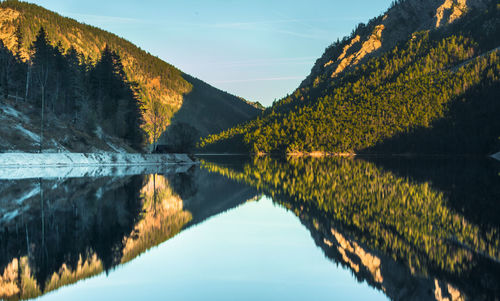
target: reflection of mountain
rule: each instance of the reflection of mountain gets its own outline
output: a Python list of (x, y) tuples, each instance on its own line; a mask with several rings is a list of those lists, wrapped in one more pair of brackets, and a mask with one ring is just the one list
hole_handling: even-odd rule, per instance
[[(468, 207), (470, 211), (466, 216), (449, 204), (455, 204), (457, 196), (449, 191), (443, 191), (431, 183), (395, 174), (363, 160), (334, 158), (277, 160), (262, 157), (238, 170), (216, 164), (205, 162), (204, 167), (209, 170), (248, 184), (273, 197), (274, 201), (293, 211), (310, 231), (316, 242), (328, 257), (350, 268), (359, 280), (365, 280), (371, 285), (384, 291), (391, 299), (404, 300), (440, 299), (448, 296), (452, 299), (469, 298), (492, 300), (500, 298), (500, 230), (496, 224), (484, 224), (471, 217), (475, 214), (473, 205)], [(469, 203), (474, 204), (478, 195), (493, 196), (498, 188), (492, 180), (490, 185), (481, 185), (482, 192), (470, 193)], [(484, 199), (481, 203), (494, 202), (498, 199)], [(471, 192), (474, 187), (461, 190)], [(460, 196), (461, 202), (465, 202), (466, 197)]]
[(429, 182), (438, 190), (447, 192), (449, 205), (475, 223), (486, 224), (492, 224), (496, 227), (500, 227), (500, 208), (495, 200), (500, 200), (500, 176), (500, 162), (486, 158), (455, 156), (449, 157), (435, 156), (423, 157), (394, 157), (390, 158), (384, 157), (368, 157), (369, 161), (373, 162), (382, 167), (393, 172), (402, 177), (409, 177), (421, 183)]
[(189, 222), (188, 227), (202, 222), (207, 219), (213, 216), (231, 209), (245, 201), (255, 200), (259, 196), (256, 189), (244, 184), (230, 180), (226, 177), (208, 172), (204, 170), (196, 170), (193, 176), (184, 174), (170, 179), (171, 184), (183, 199), (185, 209), (193, 214), (193, 219)]
[(368, 248), (354, 239), (344, 235), (335, 229), (334, 227), (328, 228), (329, 225), (321, 224), (316, 220), (306, 215), (300, 215), (302, 223), (310, 230), (315, 242), (324, 252), (327, 257), (351, 269), (355, 277), (360, 281), (366, 281), (372, 286), (382, 291), (393, 300), (463, 300), (467, 297), (454, 286), (448, 282), (444, 282), (432, 277), (427, 278), (414, 275), (405, 265), (396, 261), (382, 252)]
[(149, 175), (144, 186), (141, 191), (142, 207), (140, 216), (131, 235), (125, 238), (122, 263), (128, 262), (151, 247), (156, 246), (177, 234), (188, 227), (203, 222), (207, 219), (233, 208), (248, 200), (256, 197), (256, 190), (245, 185), (234, 182), (220, 175), (214, 175), (198, 169), (193, 169), (188, 172), (162, 176), (158, 175)]
[[(207, 218), (234, 207), (256, 196), (256, 190), (218, 175), (210, 175), (205, 171), (194, 168), (188, 172), (162, 175), (94, 178), (6, 181), (0, 182), (1, 198), (0, 229), (0, 298), (11, 299), (28, 299), (109, 270), (120, 264), (126, 263), (145, 251), (176, 235), (188, 225), (201, 222)], [(225, 192), (221, 198), (213, 198), (213, 191)]]

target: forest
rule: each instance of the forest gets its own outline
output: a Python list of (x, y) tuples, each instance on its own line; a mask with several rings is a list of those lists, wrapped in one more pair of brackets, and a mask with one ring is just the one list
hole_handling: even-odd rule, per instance
[[(163, 131), (166, 127), (168, 122), (174, 114), (182, 105), (182, 96), (192, 90), (192, 85), (183, 78), (180, 70), (134, 45), (134, 44), (114, 34), (96, 27), (81, 23), (73, 19), (64, 17), (56, 13), (47, 10), (40, 6), (22, 1), (8, 0), (0, 3), (0, 14), (6, 15), (2, 21), (2, 27), (6, 36), (0, 36), (6, 45), (12, 52), (14, 43), (19, 48), (20, 56), (25, 59), (30, 58), (30, 48), (40, 28), (44, 27), (47, 37), (51, 39), (52, 46), (58, 45), (61, 51), (73, 48), (84, 56), (86, 60), (94, 62), (101, 58), (102, 50), (106, 47), (120, 55), (122, 67), (127, 80), (135, 83), (136, 87), (137, 98), (141, 100), (141, 109), (144, 115), (142, 128), (146, 133), (148, 142), (153, 143), (155, 139), (154, 125), (150, 123), (151, 117), (145, 115), (159, 106), (166, 120), (162, 125)], [(9, 34), (15, 31), (20, 33), (23, 38), (17, 42), (13, 40), (14, 35)]]
[[(336, 78), (320, 76), (310, 85), (299, 88), (292, 94), (278, 101), (261, 116), (251, 121), (203, 139), (197, 144), (201, 151), (226, 151), (260, 153), (307, 153), (317, 151), (335, 153), (437, 153), (484, 154), (497, 152), (500, 147), (499, 135), (500, 131), (500, 104), (497, 97), (500, 92), (500, 57), (498, 47), (500, 8), (492, 1), (487, 10), (475, 10), (451, 25), (437, 30), (417, 32), (391, 50), (345, 72)], [(340, 42), (331, 46), (340, 48)]]
[[(40, 28), (43, 27), (52, 46), (58, 46), (60, 52), (65, 53), (72, 47), (80, 55), (86, 64), (92, 64), (101, 58), (103, 49), (107, 48), (119, 55), (126, 80), (134, 85), (136, 96), (140, 103), (142, 119), (141, 128), (146, 134), (145, 141), (154, 147), (156, 143), (170, 144), (169, 137), (163, 135), (167, 129), (176, 122), (187, 123), (195, 128), (198, 134), (195, 138), (196, 141), (202, 136), (219, 132), (255, 117), (261, 113), (261, 108), (257, 105), (220, 90), (184, 73), (177, 68), (120, 36), (99, 28), (79, 22), (31, 3), (14, 0), (0, 1), (0, 39), (11, 52), (19, 52), (19, 56), (24, 60), (29, 59), (31, 46), (35, 40)], [(23, 39), (16, 39), (17, 34)]]
[(40, 151), (44, 149), (43, 140), (44, 127), (49, 126), (47, 116), (48, 111), (69, 126), (93, 135), (100, 135), (105, 134), (123, 139), (129, 145), (137, 150), (142, 149), (145, 141), (145, 135), (141, 127), (142, 122), (141, 105), (137, 84), (128, 80), (125, 74), (120, 55), (108, 47), (103, 48), (99, 58), (94, 61), (83, 55), (71, 47), (65, 51), (60, 43), (53, 46), (43, 26), (39, 31), (34, 41), (29, 48), (29, 59), (23, 59), (21, 50), (23, 38), (21, 29), (16, 31), (17, 44), (14, 51), (9, 50), (0, 39), (0, 90), (3, 98), (13, 98), (19, 103), (27, 103), (39, 108), (41, 117), (40, 132)]

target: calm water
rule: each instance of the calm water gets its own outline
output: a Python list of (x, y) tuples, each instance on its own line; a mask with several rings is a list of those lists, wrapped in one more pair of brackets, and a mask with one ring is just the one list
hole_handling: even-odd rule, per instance
[(136, 300), (145, 298), (153, 300), (442, 300), (499, 300), (500, 293), (500, 162), (473, 158), (430, 158), (286, 159), (227, 157), (207, 157), (200, 165), (163, 168), (84, 170), (12, 170), (0, 172), (0, 298), (11, 300), (39, 298), (45, 300)]

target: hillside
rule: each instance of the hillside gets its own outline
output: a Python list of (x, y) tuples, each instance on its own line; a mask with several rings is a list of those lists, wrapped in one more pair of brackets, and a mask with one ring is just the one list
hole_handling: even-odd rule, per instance
[[(146, 140), (150, 143), (159, 135), (153, 133), (153, 126), (148, 115), (156, 107), (161, 107), (161, 113), (166, 121), (161, 124), (160, 133), (170, 124), (173, 117), (181, 108), (188, 111), (188, 115), (200, 118), (192, 118), (189, 123), (201, 133), (208, 134), (235, 125), (259, 114), (261, 110), (239, 98), (214, 88), (198, 80), (194, 80), (173, 66), (150, 54), (118, 36), (95, 27), (80, 23), (72, 19), (64, 17), (36, 5), (15, 1), (3, 1), (0, 5), (0, 39), (5, 46), (13, 52), (17, 52), (20, 58), (25, 61), (32, 57), (32, 45), (35, 40), (40, 29), (43, 25), (51, 45), (58, 48), (61, 53), (67, 54), (70, 48), (80, 55), (80, 63), (94, 65), (101, 57), (106, 46), (113, 52), (119, 55), (127, 81), (136, 85), (134, 90), (140, 103), (144, 121), (142, 128), (147, 134)], [(217, 126), (212, 126), (206, 122), (200, 122), (202, 112), (191, 109), (206, 105), (207, 100), (210, 104), (212, 111), (220, 112), (211, 119), (217, 118)], [(188, 99), (191, 104), (188, 108), (184, 109), (184, 104)], [(18, 81), (26, 82), (26, 75)]]
[(357, 27), (351, 35), (327, 48), (324, 55), (317, 61), (310, 74), (293, 94), (278, 101), (261, 116), (245, 124), (206, 138), (198, 146), (207, 151), (239, 151), (259, 153), (303, 153), (320, 152), (339, 153), (366, 152), (389, 153), (447, 153), (490, 154), (500, 150), (498, 137), (500, 132), (500, 104), (497, 99), (500, 94), (500, 51), (497, 37), (500, 36), (500, 6), (494, 1), (405, 0), (395, 2), (385, 14)]
[[(219, 90), (198, 79), (186, 74), (182, 74), (185, 79), (193, 86), (192, 91), (184, 96), (184, 100), (183, 105), (171, 120), (172, 125), (186, 124), (193, 125), (195, 129), (193, 143), (201, 137), (216, 133), (232, 127), (245, 121), (252, 119), (264, 109), (257, 103), (248, 102), (242, 99), (235, 101), (234, 96)], [(159, 139), (159, 143), (167, 145), (171, 145), (175, 143), (179, 134), (176, 130), (177, 126), (170, 126)]]
[[(40, 133), (39, 129), (40, 119), (39, 108), (24, 102), (20, 103), (14, 100), (2, 100), (0, 103), (0, 152), (34, 152), (39, 150), (40, 146)], [(101, 133), (101, 135), (91, 135), (59, 119), (50, 112), (47, 118), (47, 129), (44, 134), (45, 140), (43, 148), (45, 152), (70, 152), (81, 153), (104, 152), (134, 152), (124, 140)]]
[(415, 32), (440, 28), (461, 18), (468, 10), (485, 8), (488, 0), (476, 0), (472, 1), (460, 0), (399, 0), (393, 2), (390, 8), (381, 16), (371, 19), (366, 25), (361, 22), (349, 36), (337, 41), (327, 48), (321, 58), (317, 60), (310, 74), (302, 83), (300, 87), (307, 87), (327, 78), (334, 78), (340, 76), (352, 67), (365, 62), (370, 58), (377, 56), (395, 47), (399, 42), (404, 41)]

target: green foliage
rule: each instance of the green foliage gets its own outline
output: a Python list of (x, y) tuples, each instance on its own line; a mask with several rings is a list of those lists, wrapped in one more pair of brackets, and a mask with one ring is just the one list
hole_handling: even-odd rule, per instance
[(142, 77), (153, 78), (158, 78), (167, 89), (182, 93), (191, 90), (190, 85), (182, 78), (181, 73), (178, 69), (141, 49), (131, 43), (116, 35), (93, 26), (80, 23), (73, 19), (65, 17), (53, 12), (47, 10), (40, 6), (21, 1), (7, 0), (0, 3), (0, 8), (9, 8), (21, 12), (20, 18), (12, 21), (16, 24), (24, 38), (22, 44), (22, 48), (28, 48), (34, 40), (40, 28), (43, 26), (55, 46), (60, 41), (64, 49), (68, 49), (72, 47), (83, 53), (92, 60), (96, 60), (100, 57), (100, 53), (106, 46), (115, 51), (128, 60), (132, 57), (138, 63), (133, 65), (128, 65), (125, 71), (131, 80), (137, 80)]
[[(80, 54), (80, 62), (89, 65), (95, 65), (100, 58), (102, 51), (106, 48), (120, 56), (123, 70), (126, 81), (136, 83), (136, 88), (134, 92), (142, 103), (147, 99), (154, 99), (161, 103), (165, 106), (165, 110), (170, 112), (168, 119), (172, 117), (174, 112), (180, 108), (179, 99), (182, 99), (182, 95), (190, 92), (193, 86), (184, 79), (180, 70), (143, 50), (122, 38), (111, 33), (92, 26), (86, 25), (47, 10), (39, 6), (21, 1), (8, 1), (0, 2), (0, 9), (11, 9), (20, 13), (19, 17), (5, 23), (1, 26), (11, 25), (22, 38), (20, 45), (22, 55), (25, 59), (30, 57), (29, 49), (41, 27), (44, 27), (52, 46), (59, 45), (59, 50), (62, 54), (74, 48)], [(147, 110), (147, 106), (140, 109)]]
[[(36, 5), (24, 2), (10, 0), (0, 3), (0, 14), (7, 15), (2, 20), (2, 29), (6, 34), (2, 38), (8, 42), (10, 50), (14, 51), (16, 47), (13, 43), (14, 37), (20, 36), (20, 52), (23, 58), (27, 59), (30, 55), (28, 50), (40, 28), (44, 27), (51, 42), (52, 46), (60, 45), (60, 50), (63, 54), (71, 49), (82, 54), (79, 58), (81, 63), (94, 66), (101, 56), (101, 52), (107, 47), (120, 56), (124, 73), (128, 82), (135, 82), (137, 97), (140, 101), (144, 122), (141, 127), (146, 133), (148, 142), (152, 143), (159, 138), (155, 130), (156, 126), (150, 123), (152, 113), (148, 115), (152, 103), (161, 105), (166, 122), (159, 128), (163, 128), (178, 121), (187, 122), (195, 126), (200, 131), (200, 135), (212, 134), (233, 126), (254, 117), (260, 113), (261, 109), (256, 105), (214, 88), (201, 81), (184, 74), (176, 68), (125, 40), (111, 33), (92, 26), (80, 23), (75, 20), (67, 18)], [(18, 16), (10, 14), (10, 10), (18, 12)]]
[[(42, 106), (70, 126), (92, 133), (101, 128), (106, 134), (124, 139), (129, 145), (138, 150), (142, 148), (144, 140), (144, 136), (140, 126), (142, 125), (140, 106), (140, 102), (137, 96), (137, 88), (135, 83), (128, 81), (119, 55), (107, 47), (103, 51), (100, 59), (93, 66), (79, 61), (80, 56), (73, 47), (64, 54), (61, 49), (60, 45), (53, 46), (45, 31), (42, 27), (30, 49), (31, 53), (31, 60), (23, 62), (18, 55), (13, 54), (4, 46), (0, 43), (0, 58), (8, 59), (9, 65), (0, 65), (0, 73), (6, 76), (7, 80), (0, 83), (3, 91), (22, 91), (23, 96), (17, 98), (30, 102), (38, 107)], [(20, 70), (23, 75), (22, 80), (16, 81), (16, 73), (12, 71)], [(52, 120), (42, 120), (43, 126), (50, 126)]]
[(128, 140), (136, 149), (140, 148), (143, 142), (143, 136), (140, 128), (141, 122), (140, 102), (137, 98), (137, 90), (136, 84), (128, 81), (124, 71), (120, 56), (106, 46), (102, 53), (101, 58), (94, 67), (90, 69), (89, 79), (91, 100), (90, 104), (94, 111), (97, 115), (97, 119), (101, 121), (106, 132)]
[[(318, 77), (312, 86), (299, 88), (291, 95), (279, 101), (265, 111), (263, 116), (242, 125), (205, 138), (199, 143), (199, 147), (208, 151), (226, 150), (224, 141), (231, 139), (239, 142), (238, 147), (248, 152), (280, 153), (321, 151), (339, 153), (364, 151), (390, 138), (412, 134), (416, 130), (433, 128), (436, 122), (450, 116), (450, 111), (458, 101), (468, 101), (473, 103), (469, 108), (480, 110), (480, 105), (473, 101), (474, 92), (498, 96), (496, 86), (500, 80), (500, 57), (497, 50), (488, 51), (497, 46), (493, 42), (500, 32), (497, 26), (490, 30), (491, 21), (499, 18), (500, 14), (496, 9), (483, 12), (475, 12), (454, 26), (437, 31), (415, 33), (411, 39), (387, 52), (343, 73), (335, 79), (326, 76)], [(478, 153), (490, 151), (496, 145), (494, 129), (500, 127), (498, 120), (493, 113), (486, 120), (477, 120), (472, 124), (463, 122), (463, 126), (490, 127), (488, 133), (480, 136), (482, 147), (471, 150)], [(489, 109), (498, 112), (500, 107), (497, 99), (492, 99), (487, 105)], [(415, 151), (410, 140), (401, 151)], [(459, 133), (465, 129), (453, 126), (453, 118), (450, 132)], [(340, 49), (341, 41), (331, 49)], [(446, 141), (450, 136), (441, 139)]]

